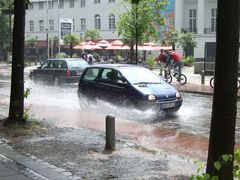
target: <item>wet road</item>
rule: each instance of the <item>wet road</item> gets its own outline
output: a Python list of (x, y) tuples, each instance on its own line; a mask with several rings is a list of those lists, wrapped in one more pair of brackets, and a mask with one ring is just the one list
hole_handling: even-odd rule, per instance
[[(44, 118), (44, 120), (61, 127), (80, 127), (92, 129), (100, 131), (104, 131), (105, 125), (105, 118), (107, 114), (113, 114), (116, 118), (116, 132), (122, 135), (133, 138), (143, 144), (171, 151), (177, 151), (180, 153), (205, 159), (207, 150), (211, 113), (212, 96), (183, 93), (184, 102), (182, 107), (176, 114), (169, 116), (156, 116), (155, 112), (150, 110), (142, 111), (135, 109), (130, 109), (123, 107), (117, 107), (99, 100), (96, 104), (89, 104), (87, 100), (82, 100), (80, 105), (77, 96), (77, 85), (64, 85), (60, 87), (46, 86), (39, 84), (35, 84), (30, 81), (26, 81), (25, 88), (31, 88), (31, 92), (29, 96), (26, 100), (26, 105), (30, 107), (30, 111), (32, 115), (38, 118)], [(0, 104), (7, 104), (9, 100), (9, 80), (5, 79), (0, 81)], [(237, 142), (240, 142), (239, 119), (240, 119), (238, 114), (237, 123), (236, 136)], [(7, 115), (8, 110), (6, 105), (1, 107), (5, 108), (2, 115)]]

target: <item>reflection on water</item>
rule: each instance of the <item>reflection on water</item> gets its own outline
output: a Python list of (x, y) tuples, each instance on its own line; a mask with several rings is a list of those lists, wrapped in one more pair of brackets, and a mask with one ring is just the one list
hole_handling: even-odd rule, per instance
[[(188, 133), (206, 136), (210, 135), (209, 134), (210, 122), (211, 117), (212, 101), (212, 96), (193, 94), (183, 93), (183, 104), (179, 111), (175, 113), (170, 115), (166, 115), (161, 113), (156, 114), (156, 112), (149, 110), (141, 111), (137, 109), (133, 108), (125, 107), (119, 107), (99, 100), (94, 103), (90, 103), (87, 99), (81, 99), (80, 104), (77, 95), (77, 84), (65, 84), (60, 87), (51, 86), (47, 86), (40, 84), (35, 84), (31, 81), (26, 81), (25, 88), (29, 88), (31, 89), (29, 97), (26, 100), (26, 104), (36, 104), (41, 106), (46, 105), (56, 107), (62, 107), (64, 108), (82, 112), (89, 112), (95, 114), (95, 119), (100, 115), (104, 116), (108, 114), (113, 114), (116, 118), (121, 119), (140, 122), (141, 123), (153, 125), (156, 127), (162, 127)], [(5, 80), (1, 84), (0, 88), (1, 94), (9, 94), (9, 90), (10, 82), (9, 83)], [(237, 115), (236, 138), (238, 143), (240, 140), (240, 118), (238, 113)], [(238, 100), (238, 108), (237, 113), (239, 111), (240, 105)]]

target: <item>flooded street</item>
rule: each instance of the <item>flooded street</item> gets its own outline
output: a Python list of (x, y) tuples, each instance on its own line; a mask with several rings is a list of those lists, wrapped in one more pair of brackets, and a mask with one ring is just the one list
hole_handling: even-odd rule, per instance
[[(94, 104), (90, 103), (85, 99), (83, 99), (79, 102), (77, 95), (77, 84), (71, 85), (66, 84), (59, 87), (36, 84), (29, 80), (27, 80), (25, 84), (25, 88), (30, 88), (30, 94), (26, 101), (26, 106), (30, 107), (30, 114), (37, 119), (43, 119), (46, 121), (59, 127), (85, 128), (97, 130), (101, 132), (105, 132), (105, 119), (106, 115), (111, 114), (115, 116), (116, 120), (116, 133), (136, 139), (142, 144), (146, 144), (157, 148), (161, 148), (172, 151), (176, 151), (176, 148), (179, 149), (179, 153), (195, 156), (205, 159), (207, 150), (211, 113), (212, 96), (201, 95), (185, 93), (182, 94), (184, 100), (183, 105), (177, 113), (170, 115), (166, 115), (149, 110), (141, 111), (133, 108), (131, 109), (124, 107), (118, 107), (102, 101), (98, 101)], [(1, 80), (1, 96), (6, 98), (5, 101), (1, 97), (1, 103), (7, 103), (9, 95), (9, 81), (5, 79), (6, 80)], [(239, 131), (239, 116), (237, 122), (236, 136), (237, 142), (240, 142)], [(181, 145), (181, 149), (177, 147)], [(168, 145), (172, 142), (171, 146)]]

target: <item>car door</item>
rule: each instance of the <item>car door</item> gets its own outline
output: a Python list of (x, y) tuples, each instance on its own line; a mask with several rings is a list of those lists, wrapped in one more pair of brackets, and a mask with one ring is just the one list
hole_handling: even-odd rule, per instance
[(102, 69), (98, 67), (94, 67), (92, 68), (87, 68), (84, 72), (80, 80), (78, 87), (78, 94), (79, 96), (83, 95), (91, 99), (94, 99), (99, 98), (99, 94), (98, 83), (97, 79), (101, 70)]
[(45, 61), (37, 70), (35, 70), (34, 74), (34, 78), (37, 80), (44, 81), (48, 81), (48, 79), (49, 73), (52, 67), (52, 64), (50, 60)]
[(122, 104), (126, 99), (125, 100), (126, 96), (127, 87), (125, 83), (124, 79), (118, 71), (114, 69), (108, 68), (104, 68), (101, 72), (97, 80), (98, 81), (97, 85), (98, 91), (100, 98), (109, 102), (116, 104)]

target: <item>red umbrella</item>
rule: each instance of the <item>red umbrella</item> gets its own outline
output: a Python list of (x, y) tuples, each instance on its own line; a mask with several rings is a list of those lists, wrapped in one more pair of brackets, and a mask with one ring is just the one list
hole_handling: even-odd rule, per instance
[(97, 45), (104, 48), (105, 47), (107, 47), (111, 44), (109, 42), (105, 40), (103, 40), (99, 41), (96, 45)]
[(83, 42), (78, 45), (75, 46), (74, 49), (85, 49), (90, 50), (103, 49), (101, 47), (96, 45), (94, 42), (90, 41), (86, 42)]
[(116, 46), (122, 46), (123, 44), (123, 42), (119, 40), (116, 40), (112, 42), (111, 45)]

